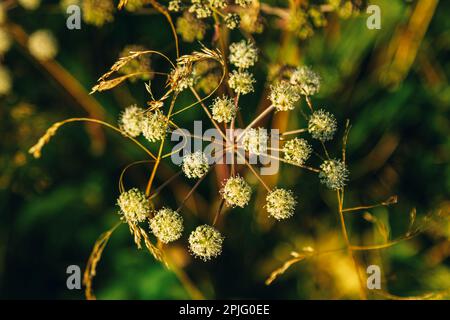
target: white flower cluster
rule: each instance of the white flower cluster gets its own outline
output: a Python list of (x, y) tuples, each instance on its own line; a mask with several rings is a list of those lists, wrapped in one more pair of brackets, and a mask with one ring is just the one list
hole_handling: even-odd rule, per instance
[(246, 131), (242, 139), (242, 144), (245, 150), (251, 153), (256, 154), (265, 154), (267, 150), (269, 137), (266, 128), (251, 128)]
[(349, 172), (344, 162), (340, 160), (336, 159), (327, 160), (322, 163), (320, 167), (321, 170), (319, 174), (319, 177), (322, 183), (326, 185), (329, 188), (335, 190), (341, 189), (345, 186), (349, 176)]
[(138, 137), (142, 132), (142, 124), (144, 116), (145, 110), (140, 108), (136, 105), (131, 105), (125, 109), (121, 114), (119, 120), (119, 127), (122, 132), (132, 137)]
[(183, 157), (182, 164), (182, 170), (188, 178), (200, 178), (204, 176), (209, 170), (209, 166), (208, 159), (204, 152), (200, 151), (195, 152), (187, 155)]
[(315, 111), (310, 117), (308, 124), (308, 131), (312, 136), (313, 138), (324, 142), (332, 139), (337, 129), (337, 122), (334, 116), (330, 113), (326, 111), (321, 109), (322, 110)]
[(53, 35), (50, 30), (38, 30), (31, 34), (28, 40), (28, 48), (30, 52), (36, 59), (44, 61), (52, 59), (57, 55), (58, 51), (58, 45), (56, 39)]
[(158, 141), (163, 139), (166, 134), (167, 128), (167, 119), (159, 109), (152, 112), (147, 112), (143, 119), (142, 124), (142, 134), (148, 141), (153, 142)]
[(312, 153), (312, 149), (308, 143), (305, 139), (297, 138), (289, 140), (284, 144), (283, 149), (284, 159), (288, 161), (292, 162), (298, 165), (303, 165)]
[(294, 196), (292, 191), (280, 188), (276, 188), (267, 194), (266, 199), (266, 208), (270, 216), (271, 216), (278, 220), (286, 219), (291, 217), (294, 213), (297, 202)]
[(253, 84), (256, 82), (252, 74), (248, 72), (243, 70), (238, 70), (240, 71), (233, 70), (229, 77), (228, 83), (230, 87), (231, 88), (238, 94), (244, 95), (254, 91)]
[(310, 96), (315, 94), (319, 92), (320, 88), (320, 78), (317, 73), (316, 73), (308, 67), (303, 66), (297, 68), (292, 74), (290, 78), (290, 83), (299, 89), (299, 93), (305, 95)]
[(189, 243), (190, 251), (196, 256), (205, 261), (209, 260), (220, 255), (224, 238), (217, 229), (208, 225), (203, 225), (198, 227), (189, 235)]
[(144, 193), (143, 193), (136, 188), (134, 188), (120, 194), (117, 203), (120, 209), (119, 214), (123, 215), (123, 217), (127, 222), (134, 223), (141, 222), (148, 218), (151, 208), (149, 200)]
[(211, 106), (212, 116), (214, 120), (220, 123), (227, 123), (231, 122), (236, 115), (238, 109), (236, 105), (232, 99), (224, 95), (224, 96), (216, 98), (213, 102)]
[(150, 219), (150, 228), (153, 234), (162, 242), (166, 244), (174, 241), (180, 238), (184, 229), (183, 226), (183, 218), (175, 211), (169, 208), (163, 208), (156, 212), (153, 218)]
[(193, 70), (186, 65), (184, 64), (178, 64), (175, 69), (173, 69), (169, 75), (169, 76), (168, 80), (171, 86), (175, 91), (180, 92), (194, 85), (195, 81)]
[(229, 59), (230, 63), (241, 69), (246, 69), (254, 65), (258, 58), (258, 50), (253, 42), (249, 41), (241, 40), (243, 41), (232, 43), (229, 47)]
[(287, 81), (282, 80), (277, 82), (276, 84), (271, 86), (269, 98), (273, 106), (278, 111), (284, 111), (293, 110), (300, 97), (297, 90)]
[(244, 207), (249, 203), (251, 196), (252, 191), (250, 186), (243, 178), (239, 176), (234, 176), (236, 177), (231, 177), (227, 179), (222, 188), (220, 192), (223, 198), (229, 206), (234, 207), (238, 206), (239, 207)]

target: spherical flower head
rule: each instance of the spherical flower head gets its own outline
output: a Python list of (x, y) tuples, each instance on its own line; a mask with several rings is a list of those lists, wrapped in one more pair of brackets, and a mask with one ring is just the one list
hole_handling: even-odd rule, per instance
[(227, 1), (225, 0), (208, 0), (210, 6), (214, 8), (221, 9), (227, 7)]
[[(125, 75), (129, 75), (134, 74), (132, 77), (128, 78), (131, 82), (135, 82), (138, 80), (149, 81), (152, 77), (152, 75), (150, 55), (143, 54), (129, 61), (119, 69), (118, 73)], [(131, 55), (131, 52), (146, 51), (145, 47), (138, 45), (128, 45), (120, 52), (120, 57), (126, 57)]]
[(315, 94), (319, 92), (320, 88), (320, 79), (319, 75), (309, 68), (310, 67), (303, 66), (297, 68), (292, 74), (290, 78), (290, 83), (299, 89), (299, 93), (305, 95), (310, 96)]
[(166, 134), (167, 126), (167, 120), (160, 110), (157, 110), (153, 112), (148, 112), (144, 114), (141, 127), (142, 129), (142, 133), (147, 140), (151, 142), (162, 140)]
[(242, 144), (245, 150), (251, 153), (256, 154), (265, 154), (267, 150), (268, 144), (268, 134), (266, 128), (249, 128), (242, 138)]
[(200, 178), (204, 176), (209, 170), (209, 166), (208, 159), (204, 153), (200, 151), (195, 152), (187, 155), (183, 157), (182, 166), (182, 170), (188, 178)]
[(337, 129), (337, 122), (334, 116), (330, 113), (321, 109), (322, 110), (315, 111), (311, 116), (308, 123), (308, 131), (312, 136), (313, 138), (324, 142), (332, 139)]
[(335, 190), (342, 189), (346, 184), (348, 180), (349, 172), (346, 166), (343, 161), (335, 159), (330, 160), (326, 160), (321, 164), (319, 176), (321, 183), (325, 184), (329, 189)]
[(248, 72), (243, 70), (238, 70), (240, 71), (233, 70), (229, 77), (228, 83), (230, 87), (231, 88), (237, 93), (243, 95), (247, 94), (254, 91), (253, 85), (255, 82), (255, 80), (252, 74)]
[(180, 92), (188, 88), (193, 86), (195, 82), (194, 74), (192, 68), (185, 64), (178, 64), (175, 69), (173, 69), (169, 75), (168, 80), (169, 85), (171, 86), (174, 91)]
[(217, 97), (213, 102), (211, 106), (212, 116), (214, 120), (220, 123), (229, 123), (236, 115), (238, 109), (236, 105), (232, 99), (224, 95), (223, 97)]
[(123, 218), (128, 222), (132, 223), (136, 223), (144, 221), (149, 215), (151, 209), (151, 205), (148, 199), (144, 193), (140, 191), (136, 188), (133, 188), (120, 194), (117, 203), (120, 209), (119, 214), (123, 215)]
[(191, 0), (192, 4), (189, 8), (188, 10), (190, 13), (194, 13), (197, 18), (200, 19), (207, 18), (211, 16), (212, 15), (212, 11), (209, 7), (207, 1), (203, 0)]
[(98, 27), (102, 26), (106, 23), (111, 22), (115, 19), (113, 15), (115, 10), (115, 6), (113, 0), (82, 0), (82, 6), (83, 20), (88, 24), (94, 25)]
[(189, 247), (191, 252), (197, 257), (205, 261), (207, 261), (220, 255), (224, 238), (222, 236), (215, 228), (208, 225), (198, 226), (189, 236)]
[(250, 41), (242, 40), (243, 41), (232, 43), (229, 47), (229, 52), (230, 50), (229, 59), (230, 63), (234, 65), (239, 68), (245, 69), (250, 67), (254, 65), (258, 58), (258, 51), (254, 43)]
[(293, 86), (289, 82), (285, 81), (280, 81), (273, 85), (272, 84), (269, 97), (270, 101), (277, 111), (286, 111), (294, 109), (296, 104), (300, 98), (300, 96)]
[(53, 35), (49, 30), (38, 30), (30, 35), (28, 42), (28, 48), (30, 52), (33, 56), (39, 60), (45, 61), (52, 59), (57, 55), (58, 51), (58, 45), (56, 39)]
[(8, 32), (4, 28), (0, 27), (0, 56), (4, 55), (10, 48), (12, 43), (11, 38)]
[(177, 33), (181, 35), (183, 41), (188, 42), (193, 42), (197, 40), (202, 40), (206, 32), (206, 25), (201, 20), (197, 19), (191, 14), (189, 12), (185, 11), (182, 16), (177, 19), (176, 23), (176, 27)]
[(174, 0), (170, 1), (168, 6), (168, 10), (174, 12), (180, 12), (183, 8), (184, 7), (182, 1), (180, 0)]
[(181, 237), (183, 230), (183, 219), (180, 214), (173, 210), (169, 208), (161, 208), (150, 220), (150, 228), (153, 234), (162, 242), (166, 244), (177, 240)]
[(137, 137), (142, 131), (142, 124), (144, 116), (145, 110), (141, 108), (137, 107), (137, 105), (131, 105), (125, 109), (121, 114), (119, 120), (119, 127), (123, 133), (129, 136), (133, 137)]
[(235, 3), (240, 6), (245, 8), (251, 5), (253, 1), (254, 0), (235, 0)]
[(280, 188), (276, 188), (267, 194), (266, 199), (266, 208), (270, 216), (274, 217), (275, 219), (280, 220), (290, 218), (294, 214), (297, 201), (292, 192), (293, 191)]
[(0, 65), (0, 96), (8, 94), (10, 92), (12, 85), (12, 81), (10, 73), (7, 68), (3, 67), (5, 66)]
[(19, 4), (24, 8), (27, 10), (35, 10), (40, 6), (41, 0), (18, 0)]
[(292, 162), (298, 165), (303, 165), (312, 153), (312, 149), (308, 143), (305, 139), (297, 138), (289, 140), (285, 143), (283, 147), (284, 159), (288, 161)]
[(226, 202), (228, 206), (234, 207), (238, 206), (239, 207), (245, 207), (249, 203), (251, 196), (252, 191), (250, 186), (243, 178), (239, 176), (234, 176), (236, 177), (231, 177), (226, 180), (220, 192), (223, 198)]
[(228, 13), (224, 19), (226, 27), (231, 30), (235, 29), (235, 28), (239, 27), (241, 19), (239, 15), (234, 13)]

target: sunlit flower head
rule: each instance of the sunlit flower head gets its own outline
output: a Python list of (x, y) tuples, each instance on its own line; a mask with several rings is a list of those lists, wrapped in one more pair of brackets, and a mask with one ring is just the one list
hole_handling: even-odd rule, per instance
[(119, 214), (121, 214), (126, 221), (133, 223), (141, 222), (148, 218), (151, 208), (149, 200), (144, 193), (136, 188), (133, 188), (120, 194), (117, 203), (120, 209)]
[(337, 129), (337, 122), (335, 117), (330, 113), (326, 111), (321, 109), (322, 110), (315, 111), (310, 117), (308, 124), (308, 131), (312, 136), (314, 138), (323, 142), (327, 141), (332, 139)]
[(295, 207), (297, 203), (292, 191), (280, 188), (276, 188), (267, 194), (266, 199), (266, 208), (270, 216), (274, 217), (275, 219), (280, 220), (289, 218), (293, 215), (295, 211)]
[(28, 40), (28, 48), (30, 52), (35, 58), (39, 60), (44, 60), (42, 61), (53, 59), (57, 55), (58, 51), (58, 47), (57, 40), (49, 30), (38, 30), (31, 34)]
[(211, 106), (212, 116), (214, 120), (220, 123), (225, 122), (223, 123), (228, 123), (232, 121), (232, 119), (236, 116), (237, 110), (236, 105), (232, 99), (226, 96), (218, 97), (213, 101), (213, 103)]
[(174, 12), (180, 12), (184, 7), (184, 6), (181, 0), (173, 0), (171, 1), (170, 1), (168, 6), (168, 10)]
[(160, 110), (158, 110), (151, 112), (146, 112), (143, 117), (142, 124), (141, 129), (142, 127), (142, 133), (147, 140), (151, 142), (159, 141), (166, 135), (167, 127), (167, 120)]
[(177, 240), (181, 237), (183, 230), (183, 219), (180, 214), (173, 210), (169, 208), (162, 208), (156, 212), (153, 218), (150, 219), (150, 228), (153, 234), (162, 242), (166, 244)]
[(253, 85), (255, 82), (255, 80), (252, 74), (246, 71), (240, 70), (239, 71), (233, 70), (231, 74), (230, 72), (228, 83), (230, 87), (231, 88), (237, 93), (243, 95), (247, 94), (254, 91)]
[(234, 65), (239, 68), (245, 69), (250, 67), (254, 65), (258, 58), (258, 51), (254, 43), (250, 41), (242, 40), (243, 41), (232, 43), (229, 47), (229, 52), (230, 50), (229, 59), (230, 63)]
[(200, 19), (207, 18), (211, 16), (212, 15), (212, 11), (208, 5), (209, 4), (207, 0), (191, 0), (192, 4), (189, 8), (188, 10), (190, 13), (194, 13), (197, 18)]
[(312, 149), (308, 143), (305, 139), (298, 138), (294, 138), (285, 142), (283, 149), (284, 159), (299, 165), (303, 165), (312, 153)]
[(267, 150), (268, 146), (268, 141), (269, 139), (267, 129), (259, 127), (261, 128), (251, 128), (247, 130), (242, 138), (242, 144), (245, 150), (251, 153), (256, 154), (265, 154)]
[(239, 15), (234, 13), (228, 13), (224, 19), (226, 27), (232, 30), (238, 27), (239, 27), (241, 19)]
[(227, 205), (233, 207), (244, 207), (249, 203), (251, 196), (252, 191), (250, 186), (243, 178), (239, 176), (234, 176), (236, 177), (231, 177), (226, 180), (220, 192)]
[(88, 24), (94, 25), (99, 27), (104, 25), (106, 23), (114, 21), (114, 16), (115, 6), (113, 0), (82, 0), (82, 6), (83, 20)]
[(343, 161), (336, 159), (326, 160), (321, 164), (319, 176), (321, 183), (325, 184), (329, 188), (335, 190), (341, 189), (345, 186), (347, 181), (348, 181), (349, 171)]
[(121, 114), (119, 118), (119, 127), (123, 133), (132, 137), (137, 137), (142, 131), (142, 124), (144, 116), (145, 110), (140, 108), (136, 105), (131, 105), (125, 109)]
[(168, 82), (174, 91), (180, 92), (188, 88), (193, 86), (195, 82), (195, 79), (192, 68), (184, 64), (177, 64), (176, 68), (171, 71), (168, 78)]
[(189, 247), (191, 252), (197, 257), (205, 261), (209, 260), (216, 257), (221, 254), (224, 237), (215, 228), (208, 225), (203, 225), (198, 227), (189, 235)]
[(277, 111), (284, 111), (293, 110), (300, 97), (298, 93), (290, 83), (286, 81), (280, 81), (270, 87), (270, 93), (269, 98), (272, 104)]
[(207, 156), (201, 151), (197, 151), (187, 155), (183, 157), (182, 164), (182, 170), (188, 178), (201, 178), (207, 173), (209, 169), (209, 165)]
[(290, 80), (291, 84), (298, 88), (300, 93), (304, 95), (310, 96), (315, 94), (319, 92), (320, 88), (320, 77), (313, 70), (306, 66), (302, 66), (297, 68), (292, 74)]

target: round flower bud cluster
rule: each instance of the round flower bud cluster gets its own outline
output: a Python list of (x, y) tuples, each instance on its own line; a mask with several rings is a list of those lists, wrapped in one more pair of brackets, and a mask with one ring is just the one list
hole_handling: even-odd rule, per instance
[(183, 230), (183, 218), (175, 211), (169, 208), (163, 208), (158, 211), (150, 221), (150, 228), (153, 234), (162, 242), (166, 244), (177, 240), (181, 237)]
[(268, 134), (266, 128), (250, 128), (245, 133), (242, 139), (242, 144), (245, 150), (251, 153), (256, 154), (265, 154), (267, 150), (268, 144)]
[(232, 30), (238, 27), (239, 27), (241, 19), (239, 15), (234, 13), (228, 13), (224, 19), (226, 27)]
[(192, 0), (192, 4), (189, 8), (188, 11), (191, 13), (195, 13), (196, 17), (199, 19), (201, 19), (209, 17), (212, 15), (212, 11), (209, 7), (207, 1), (203, 0)]
[(127, 135), (132, 137), (136, 137), (141, 134), (142, 130), (142, 124), (144, 117), (145, 110), (141, 108), (137, 107), (137, 105), (131, 105), (125, 109), (121, 114), (119, 120), (119, 127), (123, 133)]
[(12, 85), (12, 81), (10, 73), (7, 68), (3, 67), (5, 66), (0, 65), (0, 96), (8, 94), (10, 92)]
[(225, 123), (229, 123), (236, 116), (237, 110), (236, 105), (232, 99), (224, 95), (223, 97), (217, 97), (213, 102), (211, 106), (212, 116), (214, 120), (220, 123), (224, 122)]
[(194, 75), (191, 68), (184, 64), (178, 64), (176, 68), (172, 70), (170, 74), (169, 75), (168, 81), (174, 91), (180, 92), (188, 88), (193, 86), (195, 81)]
[(286, 81), (280, 81), (273, 85), (272, 84), (269, 98), (270, 100), (277, 111), (284, 111), (293, 110), (300, 97), (298, 93), (290, 83)]
[(223, 198), (229, 206), (234, 207), (238, 206), (243, 207), (249, 203), (251, 196), (252, 191), (250, 186), (240, 175), (235, 177), (231, 177), (227, 179), (222, 188), (220, 192)]
[(309, 96), (313, 95), (319, 92), (320, 88), (320, 78), (317, 73), (316, 73), (308, 67), (304, 66), (297, 68), (292, 74), (290, 78), (290, 83), (296, 87), (301, 94)]
[(21, 6), (27, 10), (35, 10), (40, 6), (41, 2), (41, 0), (18, 0), (18, 1)]
[[(149, 81), (152, 77), (151, 71), (151, 66), (150, 55), (144, 54), (127, 62), (123, 67), (119, 69), (119, 73), (126, 75), (137, 74), (129, 78), (132, 83), (138, 80)], [(132, 54), (131, 52), (145, 51), (146, 49), (145, 47), (138, 45), (129, 45), (124, 48), (120, 54), (120, 57), (124, 57), (128, 56)]]
[(220, 255), (224, 238), (222, 236), (215, 228), (207, 225), (198, 226), (189, 236), (189, 243), (190, 251), (197, 257), (205, 261), (207, 261)]
[(168, 6), (168, 10), (174, 12), (179, 12), (184, 8), (183, 4), (181, 0), (173, 0), (171, 1), (170, 1)]
[(276, 188), (267, 194), (266, 199), (266, 208), (270, 216), (271, 216), (278, 220), (286, 219), (291, 217), (294, 213), (297, 202), (294, 196), (292, 191), (280, 188)]
[(102, 26), (106, 23), (111, 22), (115, 19), (113, 15), (115, 10), (115, 6), (113, 0), (82, 0), (82, 6), (83, 20), (88, 24), (94, 25), (98, 27)]
[(312, 153), (312, 149), (306, 140), (298, 138), (293, 139), (289, 140), (285, 143), (283, 147), (284, 159), (288, 161), (292, 162), (298, 165), (303, 165)]
[(327, 141), (332, 139), (337, 128), (337, 122), (334, 116), (330, 113), (321, 109), (322, 110), (315, 111), (310, 117), (308, 124), (308, 131), (312, 136), (315, 139), (322, 141), (322, 142)]
[(241, 40), (243, 41), (232, 43), (229, 47), (230, 52), (229, 57), (230, 64), (231, 63), (237, 67), (242, 69), (246, 69), (254, 65), (258, 58), (258, 50), (253, 42), (249, 41)]
[(240, 6), (243, 7), (247, 7), (251, 5), (253, 1), (254, 0), (235, 0), (235, 3)]
[(142, 129), (142, 133), (147, 140), (151, 142), (162, 140), (166, 134), (167, 126), (167, 119), (160, 110), (157, 110), (153, 112), (148, 112), (144, 115), (141, 126)]
[(209, 0), (209, 5), (214, 8), (221, 9), (225, 8), (227, 5), (227, 1), (225, 0)]
[(209, 170), (209, 166), (208, 159), (204, 153), (200, 151), (195, 152), (187, 155), (183, 157), (182, 166), (182, 170), (188, 178), (200, 178), (204, 176)]
[(196, 40), (202, 40), (206, 32), (206, 27), (205, 23), (200, 20), (195, 18), (193, 15), (186, 11), (185, 11), (182, 16), (177, 19), (176, 23), (176, 27), (177, 33), (181, 35), (183, 41), (188, 42), (193, 42)]
[(120, 209), (119, 214), (123, 215), (123, 218), (128, 222), (135, 223), (144, 221), (149, 215), (151, 208), (150, 202), (144, 193), (140, 191), (136, 188), (133, 188), (120, 194), (117, 203)]
[(4, 28), (0, 27), (0, 56), (4, 55), (11, 47), (11, 42), (12, 44), (11, 38), (7, 31)]
[(31, 54), (37, 59), (43, 61), (53, 59), (57, 55), (58, 51), (58, 47), (57, 42), (55, 38), (52, 33), (48, 30), (38, 30), (31, 34), (28, 40), (28, 48)]
[(335, 190), (341, 189), (345, 186), (349, 176), (349, 172), (346, 166), (343, 161), (335, 159), (327, 160), (322, 163), (320, 167), (321, 171), (320, 170), (319, 176), (321, 183), (325, 184), (329, 188)]
[(253, 85), (255, 82), (255, 80), (252, 74), (248, 72), (243, 70), (238, 70), (240, 71), (233, 70), (229, 77), (228, 83), (230, 87), (231, 88), (237, 93), (243, 95), (247, 94), (254, 91)]

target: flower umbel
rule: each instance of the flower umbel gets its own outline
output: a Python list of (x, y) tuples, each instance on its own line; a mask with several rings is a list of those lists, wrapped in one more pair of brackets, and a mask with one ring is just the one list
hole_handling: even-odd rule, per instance
[(297, 202), (294, 196), (292, 191), (280, 188), (276, 188), (267, 194), (266, 199), (266, 208), (270, 216), (271, 216), (278, 220), (286, 219), (291, 217), (294, 213)]
[(300, 96), (294, 88), (289, 82), (285, 81), (280, 81), (271, 86), (271, 90), (269, 98), (273, 105), (277, 111), (286, 111), (294, 109), (296, 104), (300, 98)]
[(295, 86), (299, 89), (299, 93), (309, 96), (318, 93), (320, 89), (320, 78), (317, 73), (316, 73), (308, 67), (304, 66), (297, 68), (292, 74), (290, 80), (291, 84)]
[(48, 60), (53, 59), (57, 55), (58, 51), (58, 47), (57, 42), (55, 38), (52, 33), (48, 30), (39, 30), (30, 35), (28, 42), (28, 47), (32, 55), (39, 60)]
[(182, 164), (182, 169), (185, 175), (189, 178), (200, 178), (204, 176), (208, 172), (209, 168), (208, 159), (205, 154), (201, 151), (197, 151), (195, 152), (184, 156)]
[(330, 113), (326, 111), (321, 109), (322, 110), (315, 111), (311, 116), (308, 123), (308, 131), (312, 136), (314, 138), (323, 142), (327, 141), (332, 139), (337, 128), (337, 122), (334, 116)]
[(262, 154), (266, 153), (268, 146), (268, 139), (269, 139), (267, 131), (265, 128), (249, 128), (242, 138), (242, 144), (245, 150), (251, 153), (256, 154)]
[(229, 59), (230, 63), (234, 65), (239, 68), (245, 69), (250, 67), (254, 65), (258, 58), (258, 50), (253, 42), (249, 41), (241, 40), (243, 41), (232, 43), (229, 47), (229, 52), (230, 50)]
[(205, 261), (207, 261), (220, 255), (224, 238), (222, 236), (215, 228), (208, 225), (198, 226), (189, 236), (189, 246), (192, 253), (197, 257)]
[(153, 112), (148, 112), (144, 115), (142, 123), (142, 132), (145, 138), (151, 142), (154, 142), (160, 140), (165, 136), (167, 128), (167, 120), (160, 110), (157, 110)]
[(136, 188), (133, 188), (120, 194), (117, 203), (120, 208), (119, 214), (123, 215), (123, 219), (124, 217), (127, 222), (135, 223), (144, 221), (149, 215), (151, 208), (150, 202), (144, 193), (140, 191)]
[(237, 206), (242, 207), (246, 206), (250, 200), (252, 191), (250, 186), (241, 176), (232, 177), (228, 178), (224, 184), (222, 189), (220, 191), (224, 200), (225, 200), (228, 206), (235, 207)]
[(137, 107), (137, 105), (131, 105), (125, 109), (121, 114), (119, 120), (119, 128), (126, 134), (132, 137), (137, 137), (142, 131), (142, 124), (144, 117), (145, 110), (141, 108)]
[(162, 242), (166, 244), (173, 241), (177, 240), (181, 237), (183, 230), (183, 218), (175, 211), (169, 208), (161, 208), (150, 221), (150, 228), (153, 234)]
[(312, 153), (312, 149), (308, 143), (305, 139), (295, 138), (287, 141), (286, 142), (283, 147), (284, 159), (288, 161), (292, 162), (298, 165), (303, 165)]
[(240, 70), (239, 71), (233, 70), (231, 74), (229, 75), (229, 79), (228, 83), (229, 85), (236, 93), (244, 95), (254, 91), (253, 84), (256, 82), (252, 74), (246, 71)]
[(225, 122), (223, 123), (228, 123), (235, 117), (237, 112), (237, 108), (233, 100), (230, 98), (224, 95), (223, 97), (218, 97), (214, 100), (212, 106), (211, 104), (212, 115), (213, 119), (220, 123)]
[(324, 184), (329, 188), (335, 190), (341, 189), (345, 186), (349, 176), (349, 172), (346, 166), (343, 161), (336, 159), (326, 160), (322, 163), (320, 167), (321, 171), (319, 174), (320, 181)]

